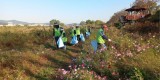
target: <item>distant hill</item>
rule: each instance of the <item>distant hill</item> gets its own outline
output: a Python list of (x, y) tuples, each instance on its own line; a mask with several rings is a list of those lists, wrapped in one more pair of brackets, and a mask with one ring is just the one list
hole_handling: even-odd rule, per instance
[(49, 23), (30, 23), (22, 21), (14, 20), (0, 20), (0, 25), (7, 25), (9, 21), (10, 22), (14, 24), (42, 24), (49, 25)]
[(10, 22), (14, 24), (28, 24), (28, 22), (26, 22), (15, 20), (0, 20), (0, 24), (8, 24), (8, 22)]

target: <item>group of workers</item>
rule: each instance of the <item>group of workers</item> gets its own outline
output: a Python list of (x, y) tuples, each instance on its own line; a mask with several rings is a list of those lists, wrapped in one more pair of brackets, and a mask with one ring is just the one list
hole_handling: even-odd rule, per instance
[[(54, 24), (53, 34), (57, 48), (64, 48), (66, 51), (66, 46), (68, 41), (67, 38), (65, 30), (61, 27), (60, 28), (59, 24)], [(105, 36), (104, 31), (107, 31), (108, 29), (108, 27), (104, 24), (100, 26), (102, 27), (98, 30), (96, 39), (98, 47), (99, 50), (102, 51), (106, 49), (105, 42), (105, 40), (108, 40), (107, 36)], [(81, 32), (80, 26), (78, 24), (76, 27), (72, 27), (72, 29), (70, 31), (71, 39), (72, 39), (70, 43), (71, 44), (73, 45), (78, 43), (81, 42), (85, 41), (85, 39), (82, 33)], [(87, 38), (89, 37), (91, 33), (91, 29), (89, 28), (87, 28), (85, 33), (85, 37)], [(59, 41), (60, 42), (60, 40), (63, 45), (63, 46), (60, 47), (59, 45), (60, 45)]]

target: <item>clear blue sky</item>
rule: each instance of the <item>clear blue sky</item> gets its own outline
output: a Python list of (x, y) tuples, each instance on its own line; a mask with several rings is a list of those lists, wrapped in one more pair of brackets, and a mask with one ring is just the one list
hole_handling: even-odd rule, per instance
[(112, 15), (116, 12), (121, 10), (125, 8), (129, 8), (130, 6), (135, 0), (0, 0), (0, 20), (19, 20), (28, 22), (41, 23), (48, 22), (52, 19), (57, 19), (67, 24), (70, 23), (79, 23), (80, 21), (89, 19), (93, 20), (97, 20), (108, 21)]

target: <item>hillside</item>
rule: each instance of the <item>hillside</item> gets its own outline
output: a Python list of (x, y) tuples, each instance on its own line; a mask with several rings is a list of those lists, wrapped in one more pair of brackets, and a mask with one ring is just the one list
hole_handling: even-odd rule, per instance
[(14, 24), (29, 24), (26, 22), (14, 20), (0, 20), (0, 24), (8, 24), (8, 22), (10, 22)]

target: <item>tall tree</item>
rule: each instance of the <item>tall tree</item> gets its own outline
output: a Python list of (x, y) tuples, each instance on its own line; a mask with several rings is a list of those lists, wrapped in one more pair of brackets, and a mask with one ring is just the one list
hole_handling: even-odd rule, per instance
[(54, 19), (50, 21), (50, 25), (52, 25), (52, 27), (55, 23), (60, 24), (60, 21), (55, 19)]
[(121, 11), (114, 13), (114, 14), (107, 23), (109, 24), (113, 24), (119, 22), (119, 18), (122, 16), (128, 15), (126, 14), (128, 13), (124, 10), (121, 10)]
[(54, 19), (50, 21), (50, 25), (52, 26), (56, 23), (60, 25), (60, 26), (64, 26), (66, 25), (58, 20)]
[(103, 24), (104, 22), (100, 20), (96, 20), (95, 23), (97, 25)]
[(133, 4), (133, 6), (140, 7), (147, 8), (147, 11), (150, 13), (154, 12), (154, 8), (158, 7), (157, 6), (157, 2), (160, 0), (136, 0)]
[(86, 24), (93, 24), (96, 23), (92, 20), (86, 20)]
[(86, 23), (85, 21), (82, 21), (81, 20), (80, 25), (84, 26)]

